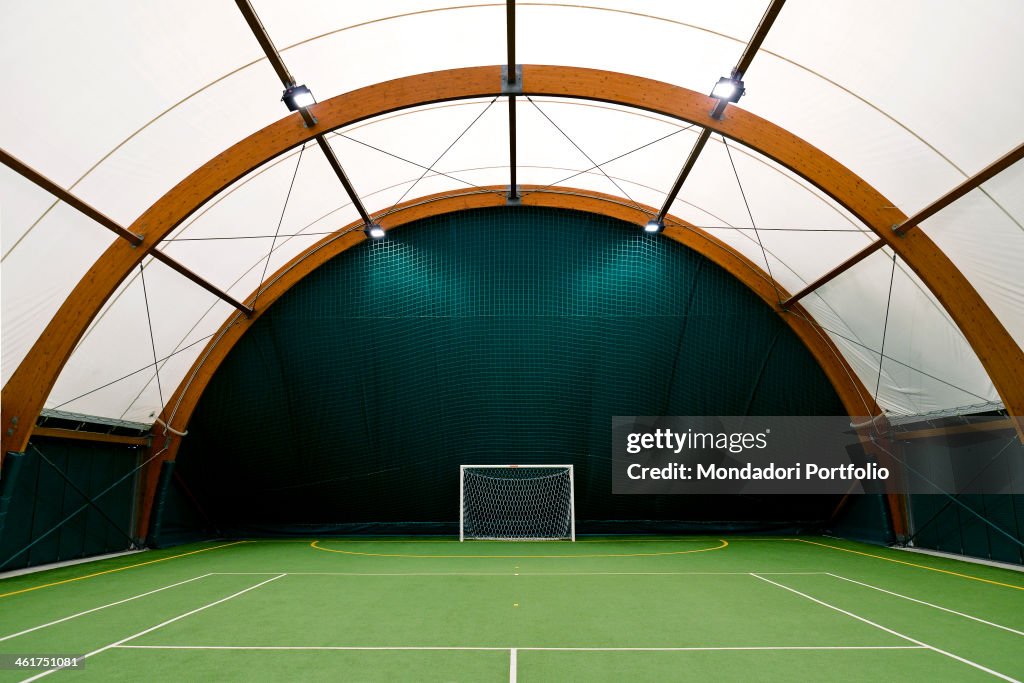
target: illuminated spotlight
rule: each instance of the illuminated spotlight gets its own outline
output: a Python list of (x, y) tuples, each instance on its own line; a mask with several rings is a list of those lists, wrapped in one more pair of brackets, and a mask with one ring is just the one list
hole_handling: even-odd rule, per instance
[(656, 219), (651, 219), (644, 227), (644, 231), (648, 233), (660, 233), (664, 228), (664, 223)]
[(380, 239), (385, 237), (385, 231), (380, 225), (376, 224), (370, 224), (365, 230), (366, 235), (373, 239)]
[(285, 89), (282, 98), (286, 105), (289, 111), (297, 111), (310, 106), (316, 102), (309, 88), (304, 85), (294, 85)]
[(711, 96), (723, 102), (735, 103), (744, 95), (745, 90), (743, 81), (733, 77), (721, 77), (711, 92)]

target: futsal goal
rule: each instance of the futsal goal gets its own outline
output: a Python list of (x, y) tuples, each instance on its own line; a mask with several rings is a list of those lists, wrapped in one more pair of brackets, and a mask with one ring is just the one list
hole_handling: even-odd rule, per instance
[(492, 540), (575, 540), (574, 481), (572, 465), (460, 465), (460, 542), (469, 539)]

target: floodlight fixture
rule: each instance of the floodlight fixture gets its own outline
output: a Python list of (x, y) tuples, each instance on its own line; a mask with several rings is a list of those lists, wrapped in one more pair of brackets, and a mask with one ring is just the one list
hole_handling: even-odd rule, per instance
[(366, 227), (365, 232), (367, 236), (373, 239), (380, 239), (386, 236), (385, 230), (378, 224), (370, 224)]
[(713, 89), (710, 95), (724, 103), (735, 103), (744, 95), (745, 91), (744, 84), (742, 80), (736, 77), (721, 77)]
[(308, 107), (315, 103), (315, 99), (307, 86), (303, 85), (293, 85), (285, 88), (282, 98), (289, 111), (297, 111)]
[(656, 219), (651, 219), (644, 227), (644, 232), (652, 234), (660, 233), (664, 228), (664, 223)]

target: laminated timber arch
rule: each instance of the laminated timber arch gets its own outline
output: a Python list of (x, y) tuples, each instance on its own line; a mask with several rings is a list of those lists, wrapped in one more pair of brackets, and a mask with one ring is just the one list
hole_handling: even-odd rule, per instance
[[(455, 69), (400, 78), (339, 95), (308, 108), (319, 123), (308, 129), (297, 112), (243, 139), (195, 171), (156, 202), (130, 226), (130, 231), (144, 237), (137, 247), (121, 239), (112, 244), (70, 294), (4, 387), (2, 411), (2, 452), (23, 450), (43, 404), (80, 337), (119, 284), (165, 236), (207, 201), (248, 172), (284, 152), (329, 131), (390, 112), (445, 101), (497, 96), (501, 93), (501, 66), (486, 66)], [(720, 120), (709, 117), (716, 101), (697, 92), (654, 80), (606, 71), (572, 67), (523, 65), (523, 94), (593, 100), (646, 110), (705, 127), (758, 151), (812, 183), (864, 222), (911, 267), (949, 313), (981, 361), (1011, 416), (1024, 415), (1024, 354), (971, 284), (928, 236), (914, 226), (897, 236), (890, 229), (907, 218), (889, 200), (831, 157), (788, 131), (737, 107), (729, 107)], [(1018, 416), (1017, 433), (1024, 435)]]
[[(663, 235), (700, 254), (730, 274), (776, 311), (802, 342), (825, 373), (851, 417), (875, 416), (879, 411), (871, 395), (827, 335), (804, 310), (792, 308), (785, 312), (778, 306), (779, 294), (786, 295), (760, 267), (712, 235), (680, 219), (668, 215)], [(179, 431), (185, 430), (204, 390), (226, 356), (269, 306), (326, 262), (366, 240), (361, 221), (356, 221), (312, 245), (283, 266), (245, 300), (252, 303), (258, 294), (261, 305), (250, 317), (233, 313), (210, 340), (171, 397), (160, 417), (163, 422)], [(628, 204), (613, 196), (587, 190), (523, 185), (522, 205), (566, 209), (605, 216), (643, 227), (656, 209)], [(377, 220), (386, 231), (426, 218), (473, 209), (505, 206), (504, 187), (485, 187), (467, 191), (445, 192), (408, 201)]]

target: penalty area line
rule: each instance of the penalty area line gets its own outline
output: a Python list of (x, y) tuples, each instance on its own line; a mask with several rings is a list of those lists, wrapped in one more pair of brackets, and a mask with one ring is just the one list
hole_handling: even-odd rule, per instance
[(312, 549), (320, 551), (349, 555), (379, 557), (422, 558), (433, 559), (581, 559), (619, 557), (646, 557), (691, 554), (720, 550), (728, 547), (729, 543), (724, 539), (718, 539), (720, 544), (716, 546), (689, 550), (668, 551), (641, 553), (565, 553), (552, 555), (534, 554), (499, 554), (495, 555), (477, 554), (464, 554), (460, 553), (443, 555), (431, 554), (383, 553), (344, 550), (339, 548), (330, 548), (319, 545), (319, 539), (309, 544)]
[(915, 598), (866, 583), (852, 579), (829, 572), (828, 575), (838, 579), (865, 587), (890, 595), (962, 617), (985, 625), (1013, 633), (1020, 636), (1024, 636), (1024, 631), (1019, 630), (948, 608)]
[(51, 626), (65, 622), (75, 618), (93, 613), (97, 611), (129, 602), (172, 588), (176, 587), (201, 579), (211, 576), (212, 574), (208, 573), (139, 594), (120, 600), (86, 610), (52, 621), (11, 634), (0, 637), (1, 642)]
[(793, 593), (825, 607), (848, 616), (897, 637), (928, 649), (1011, 683), (1022, 683), (1020, 681), (970, 660), (933, 646), (889, 628), (863, 617), (814, 597), (790, 587), (755, 574), (751, 574), (753, 577)]
[(515, 651), (597, 652), (680, 652), (719, 651), (772, 651), (865, 650), (906, 650), (933, 649), (926, 645), (828, 646), (717, 646), (665, 647), (520, 647), (513, 648), (490, 646), (232, 646), (202, 645), (116, 645), (117, 649), (160, 650), (220, 650), (253, 651), (267, 650), (272, 651)]
[[(517, 572), (341, 572), (213, 572), (212, 575), (272, 575), (286, 573), (290, 576), (327, 576), (358, 577), (448, 577), (471, 576), (493, 576), (497, 577), (516, 576), (673, 576), (750, 576), (752, 572), (702, 572), (694, 571), (672, 572), (526, 572)], [(829, 575), (829, 572), (822, 571), (808, 572), (773, 572), (758, 571), (757, 574), (768, 575)]]
[[(288, 574), (280, 574), (225, 597), (166, 620), (156, 625), (143, 630), (85, 654), (80, 659), (86, 659), (111, 649), (121, 646), (130, 641), (155, 631), (163, 627), (225, 602), (283, 577)], [(24, 679), (21, 683), (30, 683), (67, 667), (59, 667), (49, 669), (29, 678)]]

